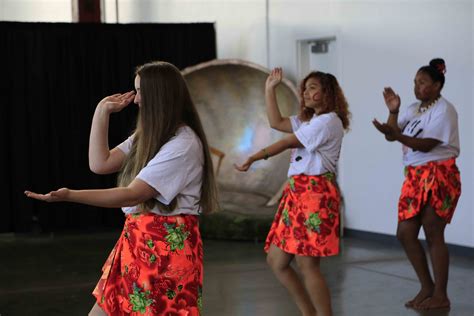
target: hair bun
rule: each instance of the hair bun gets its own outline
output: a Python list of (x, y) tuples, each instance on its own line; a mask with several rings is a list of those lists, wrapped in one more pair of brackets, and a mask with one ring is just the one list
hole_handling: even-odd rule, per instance
[(444, 75), (446, 72), (446, 65), (444, 60), (440, 58), (435, 58), (430, 61), (429, 65), (433, 67), (440, 73)]

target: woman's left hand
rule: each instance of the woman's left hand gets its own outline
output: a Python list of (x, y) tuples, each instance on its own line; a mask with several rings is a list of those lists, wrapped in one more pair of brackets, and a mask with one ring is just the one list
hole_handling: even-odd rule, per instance
[(372, 122), (376, 129), (382, 133), (388, 138), (393, 139), (397, 139), (400, 134), (400, 131), (385, 123), (381, 123), (376, 119), (375, 118)]
[(47, 202), (54, 202), (67, 201), (70, 191), (68, 188), (61, 188), (61, 189), (54, 191), (52, 191), (47, 194), (41, 194), (29, 191), (25, 191), (24, 193), (27, 197)]
[(249, 158), (241, 165), (234, 164), (235, 169), (242, 172), (246, 172), (250, 167), (254, 161), (250, 158)]

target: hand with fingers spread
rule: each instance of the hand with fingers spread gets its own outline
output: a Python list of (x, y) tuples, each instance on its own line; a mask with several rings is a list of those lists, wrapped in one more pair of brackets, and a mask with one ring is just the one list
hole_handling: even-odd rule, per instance
[(52, 191), (46, 194), (41, 194), (29, 191), (25, 191), (24, 193), (27, 197), (47, 202), (54, 202), (67, 201), (67, 198), (69, 194), (70, 190), (66, 188), (61, 188), (61, 189), (54, 191)]
[(273, 89), (282, 81), (283, 73), (282, 68), (274, 68), (271, 72), (266, 81), (266, 89)]
[(244, 172), (248, 171), (248, 170), (254, 161), (253, 159), (249, 157), (244, 163), (240, 165), (234, 164), (234, 168), (239, 171)]
[(391, 139), (397, 139), (397, 137), (401, 134), (399, 130), (386, 123), (380, 123), (377, 119), (373, 119), (373, 121), (372, 122), (376, 129), (386, 136), (387, 137)]
[(400, 103), (401, 103), (399, 95), (395, 93), (391, 87), (385, 87), (383, 93), (384, 98), (386, 105), (390, 112), (394, 114), (398, 113), (400, 107)]
[(134, 92), (133, 90), (123, 94), (115, 94), (104, 98), (99, 102), (98, 106), (101, 107), (105, 108), (105, 110), (109, 113), (114, 113), (119, 112), (133, 101), (135, 96), (135, 90)]

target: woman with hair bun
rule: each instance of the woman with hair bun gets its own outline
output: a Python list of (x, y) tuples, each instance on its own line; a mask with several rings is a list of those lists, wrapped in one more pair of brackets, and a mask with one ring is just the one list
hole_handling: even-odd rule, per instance
[[(388, 141), (397, 141), (403, 144), (403, 162), (405, 166), (405, 179), (402, 188), (398, 206), (398, 218), (397, 237), (404, 248), (421, 284), (421, 288), (418, 294), (404, 305), (408, 307), (420, 309), (450, 308), (450, 303), (447, 293), (449, 262), (449, 253), (444, 238), (445, 227), (451, 220), (461, 193), (460, 173), (455, 161), (460, 152), (457, 113), (454, 106), (440, 94), (445, 82), (446, 65), (443, 59), (438, 58), (430, 61), (429, 65), (423, 66), (417, 71), (414, 82), (414, 94), (419, 101), (407, 107), (403, 114), (399, 115), (400, 97), (389, 87), (385, 88), (383, 94), (389, 113), (387, 122), (383, 124), (374, 119), (373, 123), (378, 130), (383, 133)], [(417, 237), (422, 226), (424, 231), (432, 264), (434, 280), (431, 276), (424, 248)]]

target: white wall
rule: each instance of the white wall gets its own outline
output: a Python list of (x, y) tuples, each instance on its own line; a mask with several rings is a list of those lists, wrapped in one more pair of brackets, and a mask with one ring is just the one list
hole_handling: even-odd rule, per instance
[(346, 227), (361, 230), (389, 234), (394, 234), (396, 227), (396, 207), (402, 181), (401, 149), (399, 144), (386, 142), (370, 124), (374, 116), (384, 121), (387, 112), (382, 99), (382, 88), (390, 84), (402, 97), (402, 106), (414, 101), (412, 83), (416, 70), (434, 57), (443, 57), (448, 64), (447, 81), (442, 94), (456, 105), (459, 114), (462, 154), (458, 160), (463, 180), (463, 192), (452, 224), (448, 226), (446, 234), (449, 243), (474, 247), (472, 203), (473, 181), (473, 130), (472, 123), (473, 45), (465, 45), (473, 40), (473, 5), (471, 1), (322, 1), (298, 1), (297, 7), (292, 0), (271, 1), (270, 8), (270, 51), (275, 53), (270, 55), (271, 65), (282, 65), (286, 69), (295, 69), (296, 50), (288, 49), (289, 44), (299, 39), (336, 35), (339, 46), (339, 79), (349, 101), (353, 115), (352, 130), (345, 139), (341, 165), (341, 185), (346, 201)]
[(72, 17), (71, 0), (0, 0), (0, 21), (34, 22), (72, 22)]
[[(269, 0), (269, 55), (267, 59), (266, 0), (119, 0), (119, 22), (124, 23), (153, 22), (216, 22), (218, 58), (241, 58), (269, 67), (282, 66), (290, 79), (296, 80), (296, 40), (336, 35), (338, 43), (338, 77), (350, 103), (353, 116), (352, 129), (345, 139), (341, 164), (341, 184), (347, 204), (345, 225), (349, 228), (394, 235), (396, 226), (396, 205), (403, 177), (400, 145), (386, 142), (371, 125), (372, 118), (385, 119), (386, 112), (381, 93), (384, 86), (390, 85), (400, 94), (403, 106), (413, 101), (412, 83), (416, 70), (434, 57), (443, 57), (447, 63), (447, 81), (442, 94), (456, 105), (459, 115), (462, 153), (458, 160), (463, 182), (463, 192), (452, 224), (448, 226), (446, 236), (449, 243), (474, 247), (474, 220), (473, 207), (474, 183), (473, 156), (474, 142), (473, 113), (474, 99), (474, 32), (473, 27), (474, 3), (468, 0)], [(70, 21), (69, 0), (0, 0), (0, 20), (31, 21), (35, 16), (37, 21)], [(106, 0), (106, 21), (112, 23), (116, 21), (114, 0)]]

